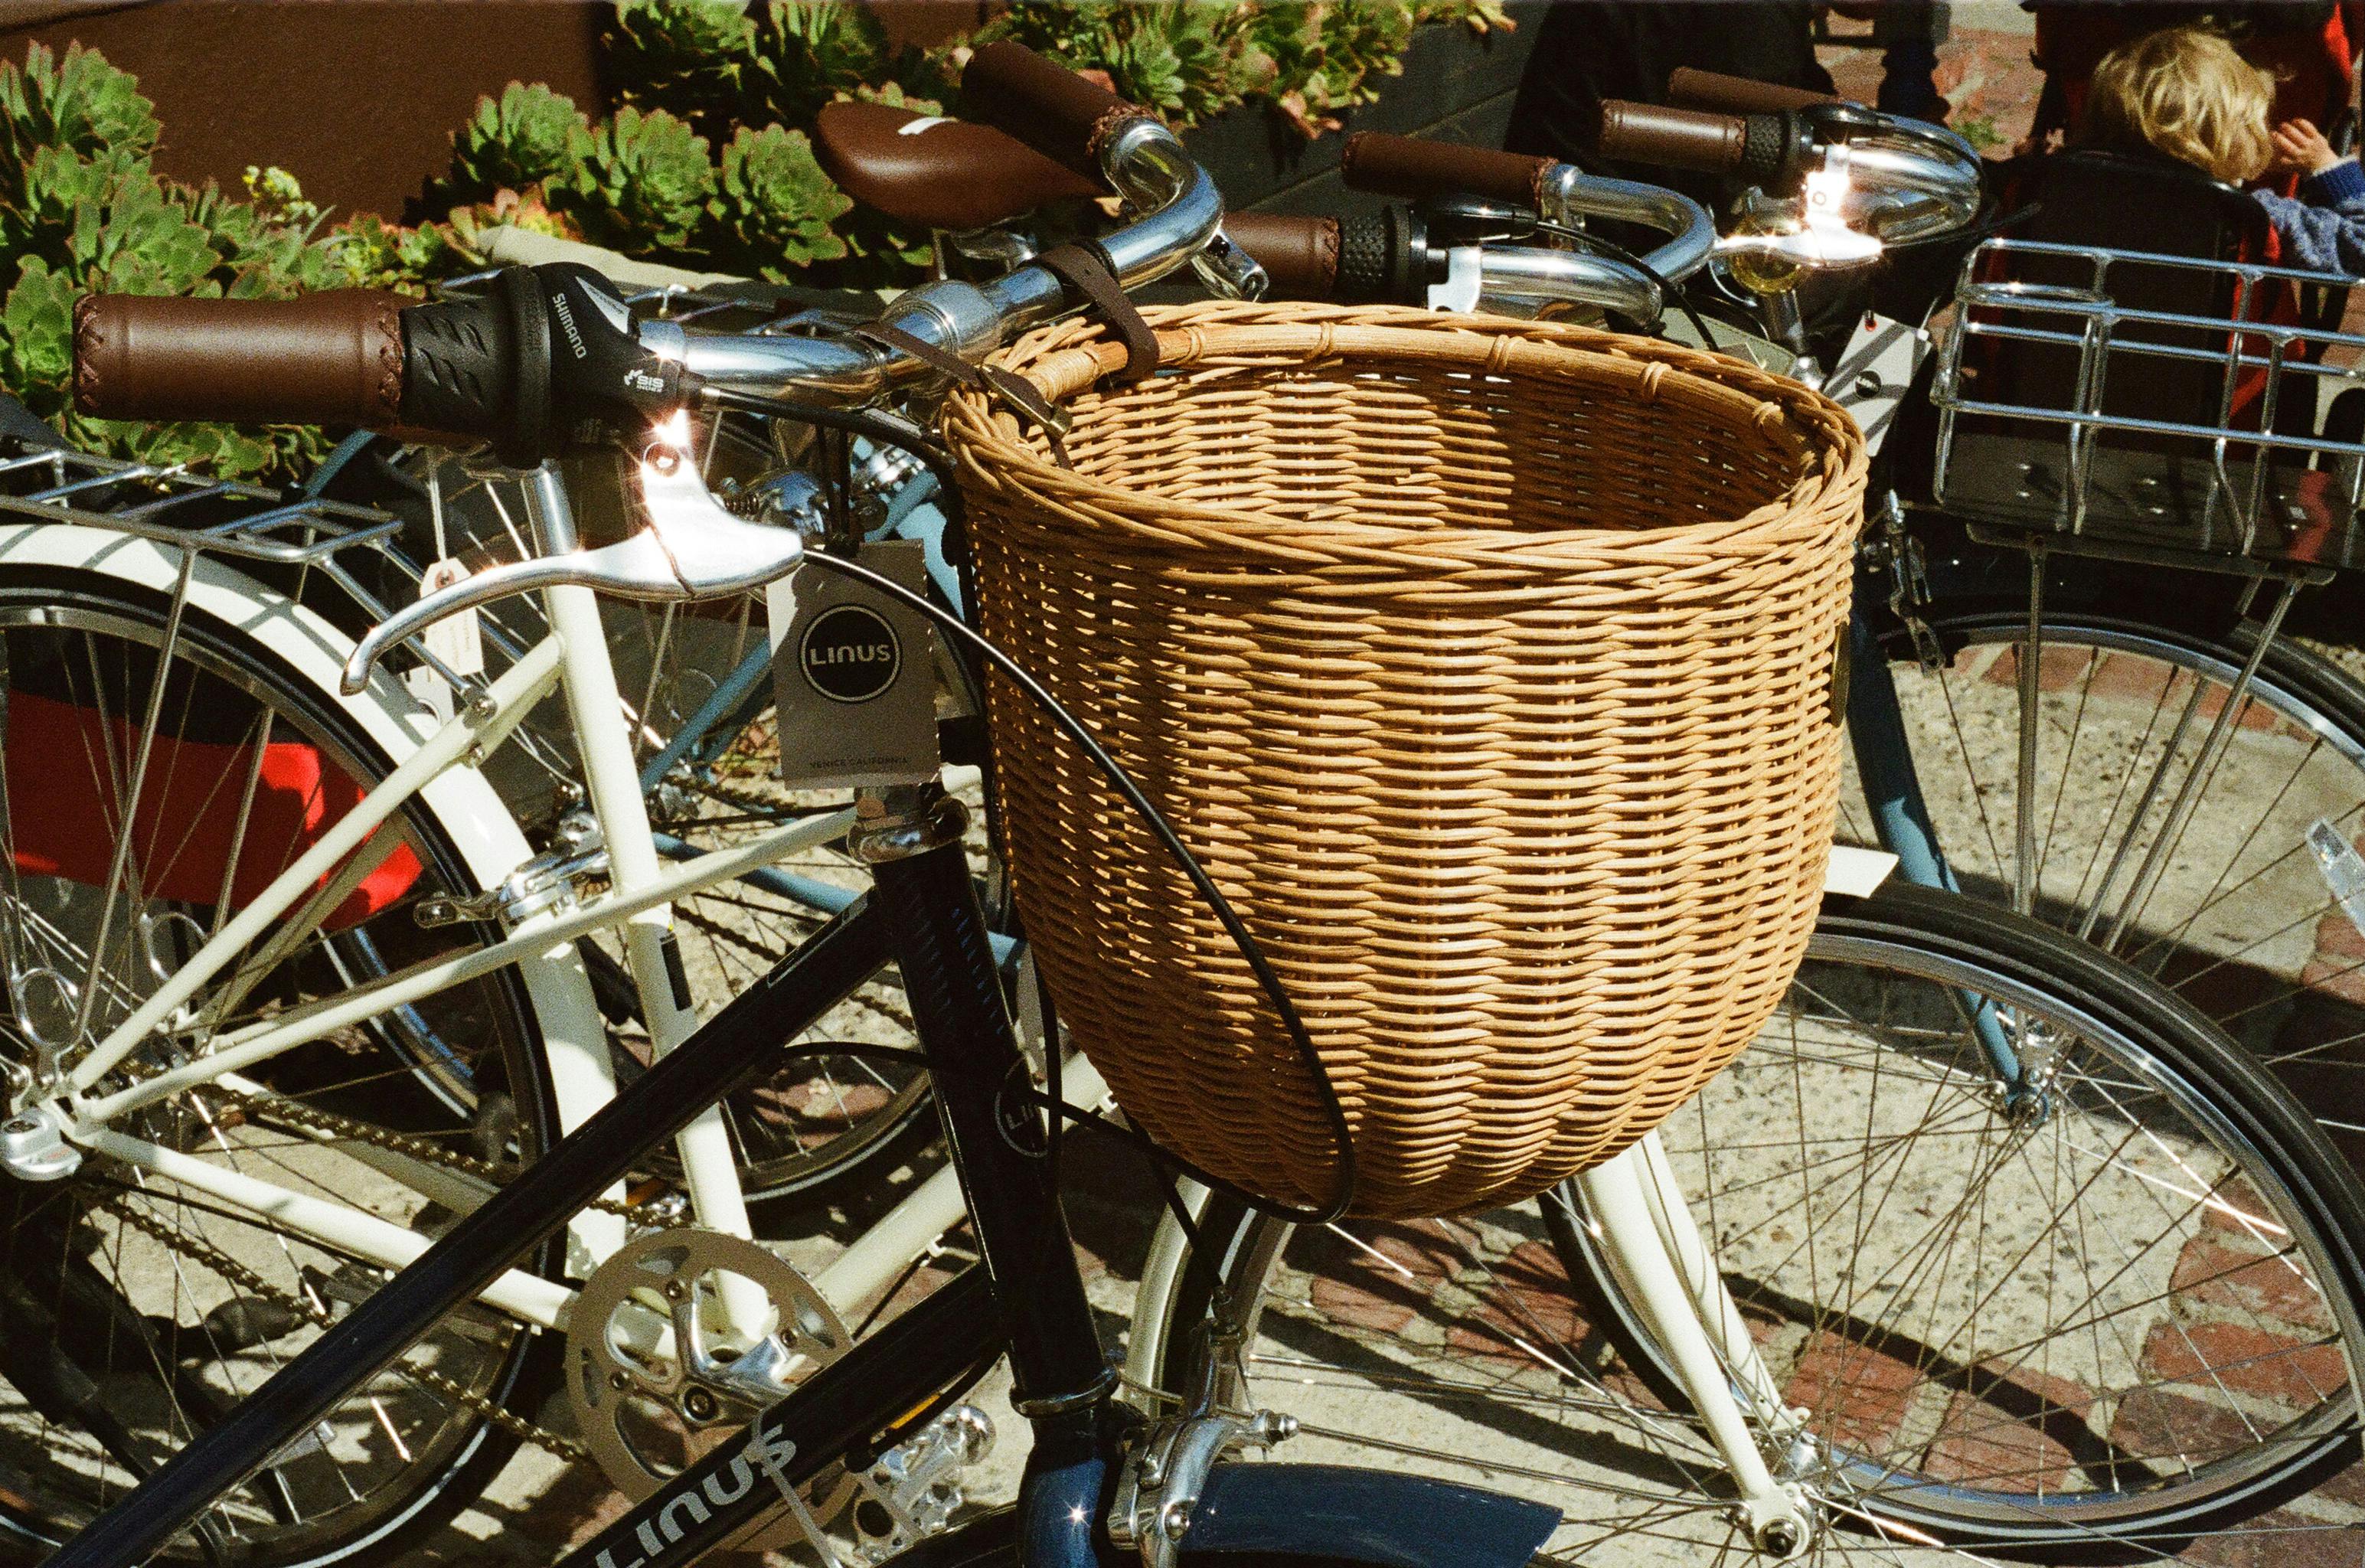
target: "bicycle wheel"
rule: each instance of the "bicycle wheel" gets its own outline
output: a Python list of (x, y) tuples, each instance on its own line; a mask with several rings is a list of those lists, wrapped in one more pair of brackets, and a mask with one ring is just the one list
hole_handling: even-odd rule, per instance
[[(2079, 945), (1970, 901), (1903, 889), (1826, 915), (1784, 1008), (1738, 1062), (1660, 1130), (1684, 1191), (1783, 1399), (1806, 1417), (1778, 1462), (1821, 1514), (1817, 1552), (1898, 1555), (1935, 1548), (2034, 1557), (2170, 1555), (2202, 1531), (2333, 1529), (2356, 1514), (2302, 1493), (2352, 1457), (2365, 1228), (2353, 1180), (2274, 1084), (2187, 1010)], [(1310, 1460), (1338, 1452), (1483, 1473), (1563, 1507), (1554, 1554), (1674, 1544), (1748, 1552), (1719, 1461), (1592, 1249), (1571, 1189), (1532, 1205), (1464, 1219), (1309, 1232), (1215, 1216), (1224, 1288), (1263, 1303), (1244, 1353), (1239, 1403), (1299, 1415)], [(2006, 1107), (1965, 1010), (1993, 1006), (2015, 1039), (2051, 1055), (2046, 1099)], [(1187, 1275), (1166, 1297), (1149, 1346), (1170, 1380), (1193, 1372), (1182, 1327), (1198, 1321), (1206, 1288)]]
[[(513, 971), (497, 971), (110, 1121), (151, 1155), (89, 1156), (65, 1181), (7, 1182), (0, 1225), (0, 1518), (16, 1548), (37, 1553), (75, 1530), (375, 1289), (388, 1271), (225, 1194), (219, 1182), (248, 1177), (425, 1234), (546, 1144), (555, 1116), (535, 1019)], [(199, 944), (389, 767), (353, 717), (253, 638), (193, 603), (169, 636), (170, 599), (117, 572), (28, 564), (0, 560), (0, 922), (10, 995), (0, 1042), (11, 1089), (20, 1096), (48, 1059), (70, 1066), (173, 976)], [(207, 1516), (212, 1555), (241, 1564), (323, 1563), (439, 1525), (492, 1479), (556, 1380), (557, 1343), (486, 1310), (453, 1317)], [(318, 924), (260, 938), (92, 1089), (103, 1096), (350, 987), (353, 976), (465, 952), (485, 936), (475, 924), (422, 930), (412, 915), (421, 900), (475, 889), (443, 825), (416, 799), (362, 852), (376, 868)], [(557, 1280), (556, 1247), (544, 1247), (522, 1265)], [(174, 1560), (201, 1555), (185, 1537)]]
[[(849, 793), (791, 790), (780, 783), (766, 613), (760, 594), (686, 608), (601, 601), (610, 655), (634, 726), (637, 757), (647, 771), (647, 808), (661, 852), (677, 859), (734, 846), (787, 823), (846, 807)], [(815, 1050), (798, 1054), (727, 1096), (723, 1107), (750, 1201), (816, 1194), (869, 1182), (933, 1134), (925, 1071), (893, 1060)], [(709, 1016), (869, 885), (841, 843), (826, 844), (676, 902), (676, 927), (695, 1005)], [(443, 453), (419, 448), (389, 472), (419, 491), (409, 498), (370, 494), (410, 518), (406, 538), (422, 557), (453, 553), (476, 565), (521, 555), (525, 511), (514, 480), (472, 473)], [(555, 701), (529, 721), (520, 747), (490, 775), (521, 821), (546, 821), (580, 775), (564, 708)], [(816, 1026), (817, 1037), (867, 1047), (911, 1047), (914, 1037), (899, 986), (885, 976), (862, 988)], [(651, 1057), (620, 944), (608, 933), (582, 944), (620, 1052), (619, 1075), (628, 1078)], [(547, 633), (539, 601), (527, 596), (486, 610), (488, 658), (495, 669)], [(611, 526), (624, 503), (606, 468), (584, 464), (569, 478), (589, 532)], [(716, 474), (770, 460), (728, 432), (713, 448)], [(654, 1153), (652, 1170), (669, 1180), (676, 1174), (669, 1152)], [(434, 505), (419, 504), (432, 483)]]
[[(2365, 1158), (2365, 901), (2346, 909), (2309, 835), (2322, 823), (2342, 852), (2365, 836), (2365, 685), (2324, 656), (2287, 638), (2270, 644), (2210, 764), (2208, 743), (2259, 635), (2253, 623), (2214, 635), (2068, 610), (2046, 612), (2041, 631), (2030, 913), (2097, 942), (2179, 991), (2272, 1066), (2354, 1162)], [(2027, 633), (2024, 610), (1938, 612), (1928, 618), (1953, 658), (1935, 673), (1910, 662), (1893, 667), (1912, 758), (1942, 851), (1964, 890), (2009, 903), (2018, 888), (2020, 664)], [(1844, 834), (1868, 844), (1877, 837), (1852, 784), (1844, 796)]]

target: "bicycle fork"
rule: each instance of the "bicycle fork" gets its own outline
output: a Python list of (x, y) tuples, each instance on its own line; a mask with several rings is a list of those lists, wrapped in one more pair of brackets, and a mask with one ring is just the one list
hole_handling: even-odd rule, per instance
[(1765, 1455), (1788, 1450), (1803, 1433), (1805, 1415), (1788, 1406), (1762, 1359), (1692, 1217), (1655, 1131), (1615, 1158), (1576, 1177), (1609, 1265), (1644, 1319), (1642, 1326), (1667, 1356), (1675, 1377), (1735, 1484), (1740, 1520), (1761, 1552), (1778, 1561), (1798, 1557), (1815, 1540), (1821, 1521), (1804, 1487), (1777, 1479)]

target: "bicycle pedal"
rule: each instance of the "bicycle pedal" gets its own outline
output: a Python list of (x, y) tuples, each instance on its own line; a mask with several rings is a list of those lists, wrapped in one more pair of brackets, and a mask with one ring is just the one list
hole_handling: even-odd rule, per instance
[(990, 1454), (997, 1436), (992, 1418), (979, 1407), (963, 1402), (945, 1410), (913, 1438), (880, 1455), (869, 1468), (853, 1475), (859, 1495), (850, 1512), (857, 1547), (866, 1561), (880, 1564), (947, 1529), (965, 1499), (960, 1473)]

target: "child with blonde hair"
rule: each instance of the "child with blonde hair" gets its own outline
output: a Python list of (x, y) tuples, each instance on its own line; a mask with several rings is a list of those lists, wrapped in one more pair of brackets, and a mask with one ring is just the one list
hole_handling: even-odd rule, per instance
[(2275, 84), (2269, 73), (2245, 62), (2227, 39), (2201, 27), (2180, 27), (2150, 33), (2111, 50), (2094, 72), (2078, 127), (2079, 144), (2125, 150), (2150, 149), (2191, 165), (2225, 183), (2241, 185), (2272, 171), (2302, 174), (2296, 198), (2254, 190), (2283, 243), (2286, 264), (2353, 274), (2365, 269), (2365, 168), (2334, 152), (2322, 132), (2305, 118), (2269, 125)]

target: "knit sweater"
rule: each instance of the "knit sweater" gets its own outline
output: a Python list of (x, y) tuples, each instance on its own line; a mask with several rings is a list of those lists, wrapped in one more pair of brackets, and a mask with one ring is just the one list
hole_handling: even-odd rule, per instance
[(2309, 269), (2353, 275), (2365, 271), (2365, 170), (2355, 159), (2347, 159), (2302, 181), (2296, 199), (2261, 191), (2252, 193), (2267, 211), (2283, 243), (2285, 263)]

